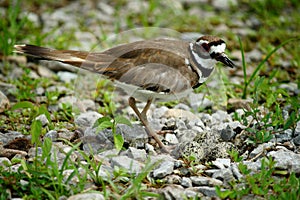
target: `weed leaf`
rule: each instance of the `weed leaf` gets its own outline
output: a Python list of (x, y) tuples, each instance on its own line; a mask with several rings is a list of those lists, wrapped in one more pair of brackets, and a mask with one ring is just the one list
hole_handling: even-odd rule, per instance
[(119, 152), (122, 148), (124, 143), (124, 140), (121, 134), (114, 134), (114, 141), (115, 147)]

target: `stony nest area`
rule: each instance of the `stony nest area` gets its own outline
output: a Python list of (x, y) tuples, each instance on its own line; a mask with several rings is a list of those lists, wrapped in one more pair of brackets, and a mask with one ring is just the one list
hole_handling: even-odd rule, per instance
[[(99, 173), (103, 180), (112, 178), (114, 169), (119, 168), (125, 169), (129, 174), (140, 174), (148, 166), (154, 166), (148, 173), (147, 179), (160, 180), (164, 183), (164, 187), (148, 187), (148, 191), (162, 194), (165, 199), (182, 199), (182, 194), (189, 198), (200, 197), (204, 199), (210, 199), (217, 196), (215, 185), (225, 189), (234, 180), (239, 180), (244, 177), (229, 152), (237, 151), (243, 158), (241, 162), (255, 173), (261, 169), (261, 159), (272, 157), (276, 163), (277, 169), (300, 174), (300, 122), (298, 122), (295, 130), (288, 129), (279, 134), (274, 134), (272, 139), (266, 143), (254, 145), (247, 143), (248, 138), (252, 134), (245, 130), (259, 122), (251, 116), (247, 116), (248, 125), (246, 126), (239, 121), (235, 120), (236, 115), (243, 116), (252, 103), (251, 99), (244, 100), (224, 99), (231, 106), (230, 110), (222, 109), (222, 105), (217, 105), (219, 102), (208, 99), (204, 93), (192, 93), (185, 99), (170, 107), (157, 103), (152, 104), (148, 114), (149, 121), (154, 129), (160, 132), (159, 136), (165, 145), (175, 147), (170, 154), (162, 153), (153, 139), (149, 137), (131, 109), (128, 105), (128, 96), (117, 90), (113, 91), (113, 100), (117, 106), (117, 113), (131, 120), (132, 126), (121, 124), (117, 125), (116, 133), (122, 134), (124, 141), (124, 149), (120, 151), (115, 150), (113, 135), (111, 129), (99, 130), (94, 125), (95, 121), (104, 116), (97, 112), (99, 106), (99, 101), (82, 95), (90, 85), (95, 88), (95, 75), (84, 72), (78, 72), (67, 66), (56, 62), (32, 62), (27, 60), (22, 56), (13, 56), (9, 64), (13, 65), (12, 71), (8, 77), (1, 77), (1, 79), (16, 79), (21, 76), (23, 72), (21, 66), (28, 66), (31, 70), (29, 76), (33, 78), (46, 77), (53, 80), (53, 84), (47, 88), (39, 87), (33, 89), (37, 95), (36, 102), (43, 102), (47, 91), (59, 91), (60, 95), (56, 103), (47, 108), (50, 113), (58, 111), (63, 103), (70, 103), (77, 112), (74, 118), (73, 124), (46, 132), (41, 139), (49, 138), (53, 141), (52, 153), (56, 158), (59, 165), (63, 164), (67, 154), (72, 148), (67, 141), (73, 144), (82, 143), (78, 148), (102, 163)], [(36, 154), (36, 148), (31, 145), (31, 136), (17, 131), (0, 129), (0, 165), (4, 166), (14, 158), (25, 158), (29, 161), (33, 160)], [(72, 20), (69, 24), (76, 25), (69, 13), (76, 6), (74, 2), (69, 7), (59, 8), (52, 15), (47, 12), (43, 18), (49, 18), (46, 22), (45, 27), (52, 27), (56, 21), (65, 20)], [(212, 92), (218, 90), (223, 84), (216, 69), (214, 76), (208, 80), (207, 86), (201, 86)], [(13, 105), (15, 102), (9, 98), (9, 92), (15, 88), (10, 85), (5, 85), (6, 89), (1, 92), (1, 105), (2, 112), (6, 109), (8, 104)], [(89, 33), (76, 31), (77, 39), (82, 42), (84, 47), (88, 47), (94, 41), (89, 39)], [(69, 162), (76, 162), (87, 163), (85, 159), (75, 150), (69, 158)], [(248, 61), (254, 60), (261, 57), (261, 52), (254, 50), (246, 55)], [(108, 4), (103, 3), (107, 8), (99, 18), (109, 19), (111, 9)], [(50, 124), (45, 115), (37, 116), (44, 128)], [(236, 75), (227, 75), (230, 81), (241, 82), (243, 77)], [(105, 197), (98, 194), (86, 193), (85, 199), (95, 198), (100, 199)], [(295, 92), (293, 84), (284, 84), (283, 88)], [(193, 37), (198, 33), (183, 33), (182, 38)], [(95, 188), (92, 178), (85, 188)], [(10, 168), (17, 171), (21, 164), (12, 164)], [(78, 180), (74, 177), (69, 184), (76, 184)], [(215, 98), (223, 99), (222, 95), (226, 94), (216, 94)], [(31, 12), (30, 17), (34, 22), (36, 16)], [(141, 102), (137, 106), (142, 109), (145, 103)], [(73, 172), (69, 170), (62, 172), (67, 175)], [(239, 64), (240, 60), (234, 59)], [(210, 113), (204, 112), (211, 109)], [(84, 169), (78, 169), (85, 173)], [(77, 199), (74, 195), (71, 199)], [(197, 111), (200, 106), (201, 112)], [(242, 69), (233, 69), (239, 71)]]

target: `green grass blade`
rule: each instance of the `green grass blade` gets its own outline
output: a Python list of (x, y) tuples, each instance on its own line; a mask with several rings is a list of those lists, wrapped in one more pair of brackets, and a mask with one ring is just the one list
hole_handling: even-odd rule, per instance
[(26, 101), (21, 101), (23, 102), (19, 102), (13, 105), (11, 108), (12, 111), (19, 109), (25, 109), (27, 108), (34, 109), (34, 104), (32, 102)]
[(264, 59), (260, 62), (258, 66), (254, 71), (250, 77), (248, 81), (248, 84), (255, 78), (257, 74), (260, 70), (262, 67), (273, 54), (282, 47), (291, 42), (294, 41), (300, 40), (300, 38), (292, 38), (290, 39), (289, 39), (285, 41), (276, 47), (271, 51), (270, 51)]
[(244, 99), (246, 98), (247, 90), (248, 83), (247, 78), (246, 65), (244, 52), (243, 45), (241, 41), (241, 39), (239, 36), (238, 39), (240, 47), (242, 58), (242, 66), (243, 70), (244, 82), (244, 87), (243, 94), (242, 98)]
[(246, 66), (244, 54), (242, 43), (239, 37), (239, 42), (241, 49), (243, 66), (244, 84), (244, 86), (242, 98), (245, 99), (247, 96), (247, 91), (248, 85), (252, 82), (259, 72), (263, 66), (272, 55), (278, 50), (287, 44), (294, 41), (300, 40), (300, 38), (292, 38), (285, 41), (276, 47), (271, 51), (267, 54), (267, 55), (258, 65), (255, 69), (253, 73), (251, 75), (249, 79), (247, 81)]

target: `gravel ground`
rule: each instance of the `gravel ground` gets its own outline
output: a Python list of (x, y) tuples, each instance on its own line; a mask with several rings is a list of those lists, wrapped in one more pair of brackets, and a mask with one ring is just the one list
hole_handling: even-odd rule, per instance
[[(112, 131), (108, 130), (99, 130), (93, 127), (94, 121), (103, 116), (97, 112), (99, 102), (85, 95), (85, 91), (95, 88), (94, 81), (100, 78), (88, 73), (75, 71), (69, 67), (59, 63), (50, 62), (30, 63), (29, 61), (24, 63), (33, 69), (31, 77), (58, 77), (58, 82), (74, 84), (73, 90), (60, 84), (44, 88), (36, 88), (37, 99), (45, 99), (45, 91), (57, 90), (64, 91), (64, 96), (58, 99), (58, 104), (51, 107), (52, 111), (58, 110), (62, 103), (69, 102), (80, 111), (75, 117), (76, 131), (65, 127), (58, 130), (50, 130), (44, 135), (53, 141), (53, 154), (56, 154), (58, 162), (61, 165), (66, 155), (58, 152), (69, 152), (71, 147), (57, 139), (62, 138), (71, 141), (83, 141), (82, 149), (88, 154), (92, 154), (103, 162), (100, 172), (105, 180), (111, 177), (114, 168), (119, 167), (127, 169), (129, 173), (140, 173), (148, 161), (152, 163), (160, 161), (156, 167), (148, 173), (153, 180), (161, 179), (167, 183), (166, 187), (148, 189), (155, 192), (163, 194), (166, 199), (183, 199), (181, 194), (185, 194), (188, 198), (197, 196), (205, 199), (209, 199), (216, 196), (215, 186), (226, 187), (233, 180), (240, 180), (243, 176), (240, 172), (236, 163), (231, 160), (228, 154), (229, 150), (236, 150), (245, 158), (242, 162), (255, 172), (260, 170), (262, 159), (269, 156), (274, 158), (277, 168), (285, 171), (300, 173), (300, 156), (299, 152), (300, 140), (300, 122), (298, 122), (295, 130), (289, 129), (280, 134), (276, 134), (269, 142), (261, 144), (254, 148), (250, 148), (244, 143), (246, 126), (235, 120), (234, 113), (238, 113), (241, 116), (245, 114), (244, 108), (251, 104), (252, 99), (241, 101), (225, 98), (227, 92), (219, 89), (225, 87), (218, 69), (208, 81), (207, 85), (211, 94), (217, 93), (214, 100), (207, 98), (204, 93), (193, 93), (172, 108), (157, 104), (152, 104), (148, 116), (153, 127), (157, 130), (165, 132), (159, 136), (165, 144), (176, 146), (170, 155), (161, 153), (158, 147), (152, 139), (148, 137), (143, 127), (137, 120), (131, 127), (121, 124), (117, 125), (117, 132), (122, 134), (127, 149), (119, 153), (114, 147)], [(36, 24), (43, 22), (44, 31), (50, 30), (60, 24), (60, 28), (52, 34), (58, 35), (66, 31), (74, 30), (76, 41), (70, 48), (90, 51), (100, 40), (95, 36), (103, 34), (101, 29), (105, 29), (106, 33), (114, 32), (114, 8), (107, 0), (96, 3), (80, 1), (75, 1), (62, 7), (58, 7), (54, 12), (44, 12), (39, 16), (31, 11), (28, 16)], [(30, 136), (24, 136), (21, 132), (0, 130), (1, 151), (0, 165), (6, 162), (11, 163), (11, 159), (15, 157), (26, 157), (30, 160), (34, 158), (36, 148), (30, 147)], [(133, 112), (127, 105), (128, 96), (116, 89), (113, 93), (118, 112), (130, 119), (136, 118)], [(251, 27), (260, 24), (254, 16), (246, 21), (235, 19), (236, 27), (232, 32), (245, 35), (252, 34)], [(243, 80), (241, 67), (230, 71), (224, 72), (230, 81), (241, 84)], [(141, 5), (135, 1), (125, 4), (121, 12), (138, 13)], [(258, 61), (262, 57), (262, 53), (256, 48), (246, 54), (246, 62)], [(101, 194), (77, 194), (67, 199), (105, 199)], [(204, 33), (185, 32), (176, 34), (177, 37), (191, 40)], [(229, 3), (225, 1), (210, 1), (216, 10), (229, 9)], [(282, 88), (299, 95), (299, 91), (294, 83), (282, 84)], [(200, 13), (204, 17), (213, 15), (215, 11), (207, 12), (198, 7), (190, 10), (191, 14)], [(6, 109), (11, 100), (6, 97), (7, 93), (1, 93), (1, 107), (2, 111)], [(239, 50), (231, 52), (231, 56), (239, 67), (241, 65), (241, 58)], [(188, 158), (192, 155), (196, 163), (193, 168), (187, 166), (183, 160)], [(221, 35), (229, 29), (226, 25), (219, 25), (214, 29)], [(20, 76), (20, 67), (16, 66), (9, 78), (16, 78)], [(43, 126), (47, 126), (49, 122), (44, 114), (37, 117), (42, 122)], [(85, 161), (74, 151), (70, 159)], [(224, 111), (227, 102), (236, 109), (232, 111)], [(125, 19), (119, 24), (124, 30), (128, 29)], [(140, 39), (138, 35), (131, 35), (130, 40)], [(179, 1), (173, 6), (183, 6)], [(81, 26), (85, 26), (88, 31), (82, 31)], [(212, 110), (211, 114), (205, 113), (206, 109)], [(142, 108), (145, 103), (139, 103), (138, 107)], [(196, 168), (201, 174), (193, 173)], [(204, 112), (197, 112), (200, 106)], [(103, 23), (103, 27), (98, 27), (99, 23)], [(21, 165), (12, 165), (16, 169)], [(72, 173), (66, 169), (65, 174)], [(142, 2), (144, 6), (148, 6), (146, 2)], [(194, 1), (184, 1), (188, 4)], [(78, 181), (74, 178), (74, 184)], [(252, 120), (250, 115), (248, 121)], [(107, 37), (112, 37), (113, 33)], [(98, 45), (96, 49), (102, 47)], [(10, 87), (6, 85), (2, 87)]]

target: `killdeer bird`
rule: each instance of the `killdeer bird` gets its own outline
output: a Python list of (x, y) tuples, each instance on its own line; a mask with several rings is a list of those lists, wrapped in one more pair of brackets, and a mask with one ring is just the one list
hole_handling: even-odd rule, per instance
[[(130, 95), (129, 104), (145, 127), (148, 135), (153, 137), (163, 151), (168, 152), (167, 147), (163, 144), (149, 124), (146, 114), (153, 100), (164, 101), (176, 100), (185, 96), (194, 88), (199, 87), (211, 74), (217, 61), (221, 62), (230, 68), (234, 67), (234, 63), (229, 59), (225, 53), (226, 43), (221, 39), (214, 36), (202, 36), (194, 42), (190, 42), (170, 39), (158, 39), (141, 41), (120, 45), (99, 53), (93, 53), (80, 51), (66, 50), (58, 50), (31, 45), (15, 45), (16, 52), (36, 57), (40, 59), (59, 61), (103, 75), (110, 79), (123, 89)], [(136, 99), (147, 102), (142, 111), (139, 111), (136, 105)]]

